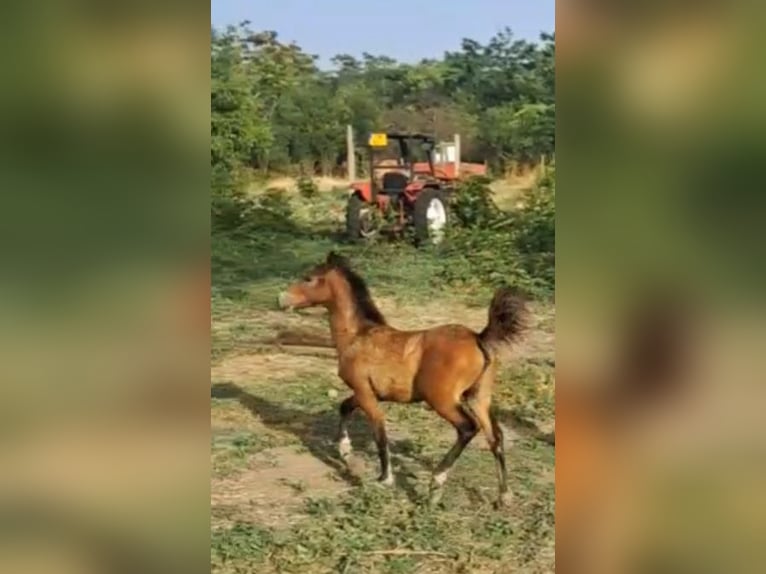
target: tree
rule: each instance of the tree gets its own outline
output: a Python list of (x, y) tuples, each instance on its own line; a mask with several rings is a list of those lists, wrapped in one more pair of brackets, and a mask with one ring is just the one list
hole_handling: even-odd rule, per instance
[(517, 106), (512, 104), (491, 108), (484, 116), (480, 130), (482, 144), (499, 169), (506, 170), (510, 161), (533, 162), (543, 155), (553, 153), (555, 134), (555, 105), (536, 103)]
[(350, 123), (360, 138), (379, 128), (430, 132), (445, 140), (460, 132), (464, 156), (478, 161), (489, 160), (492, 165), (503, 170), (510, 161), (533, 162), (554, 149), (555, 77), (555, 36), (542, 34), (538, 43), (516, 39), (507, 27), (485, 44), (466, 38), (457, 51), (445, 53), (444, 57), (406, 65), (386, 56), (363, 53), (359, 59), (345, 53), (334, 57), (332, 71), (319, 71), (315, 58), (296, 45), (281, 42), (275, 31), (251, 31), (249, 21), (211, 34), (211, 163), (273, 171), (329, 172), (343, 155), (345, 126)]
[(214, 32), (211, 39), (211, 164), (224, 163), (231, 166), (249, 161), (253, 154), (269, 148), (273, 139), (270, 127), (262, 118), (263, 102), (252, 94), (251, 81), (239, 42), (239, 36), (236, 29), (230, 28), (221, 36)]

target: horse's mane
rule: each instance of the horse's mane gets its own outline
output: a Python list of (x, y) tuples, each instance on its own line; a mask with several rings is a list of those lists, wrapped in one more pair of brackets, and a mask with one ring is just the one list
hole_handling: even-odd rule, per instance
[(349, 284), (353, 301), (361, 317), (370, 322), (377, 325), (386, 325), (386, 320), (372, 299), (368, 288), (365, 282), (360, 275), (353, 271), (345, 261), (335, 261), (327, 267), (338, 270), (344, 278)]

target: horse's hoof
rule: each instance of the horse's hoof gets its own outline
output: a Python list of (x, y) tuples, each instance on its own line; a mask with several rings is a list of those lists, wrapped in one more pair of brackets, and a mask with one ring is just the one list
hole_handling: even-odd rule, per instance
[(432, 487), (430, 491), (428, 501), (429, 505), (434, 506), (440, 503), (442, 498), (443, 492), (443, 488), (436, 486), (438, 487)]
[(338, 446), (339, 453), (342, 459), (345, 461), (348, 459), (352, 452), (351, 443), (348, 437), (344, 437), (339, 441)]
[(377, 483), (381, 485), (381, 486), (390, 487), (394, 485), (394, 477), (392, 473), (386, 475), (382, 475), (377, 479)]
[(495, 507), (498, 509), (504, 508), (510, 506), (512, 503), (514, 498), (512, 492), (508, 491), (507, 492), (501, 493), (495, 503)]

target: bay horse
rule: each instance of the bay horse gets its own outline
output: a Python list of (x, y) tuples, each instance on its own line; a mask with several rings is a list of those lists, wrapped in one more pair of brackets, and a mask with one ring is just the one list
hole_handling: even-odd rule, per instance
[(438, 500), (449, 470), (480, 429), (485, 435), (495, 460), (499, 485), (498, 506), (509, 497), (502, 431), (490, 407), (497, 366), (497, 350), (501, 345), (513, 342), (524, 329), (526, 310), (525, 299), (506, 286), (498, 289), (491, 300), (487, 326), (478, 333), (463, 325), (452, 324), (414, 331), (403, 331), (390, 326), (372, 299), (366, 283), (350, 266), (347, 259), (331, 251), (324, 262), (315, 266), (302, 279), (279, 294), (278, 303), (281, 308), (304, 308), (323, 305), (328, 310), (331, 334), (338, 358), (338, 375), (354, 393), (339, 405), (340, 422), (337, 440), (341, 457), (347, 461), (352, 449), (346, 423), (357, 408), (363, 411), (370, 423), (377, 448), (381, 467), (380, 482), (390, 486), (393, 482), (384, 417), (379, 402), (415, 403), (423, 401), (457, 430), (457, 440), (433, 472), (430, 489), (432, 502)]

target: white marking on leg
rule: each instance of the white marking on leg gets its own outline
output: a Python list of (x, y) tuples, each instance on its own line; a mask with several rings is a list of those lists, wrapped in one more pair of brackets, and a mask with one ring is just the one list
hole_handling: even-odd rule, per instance
[(342, 458), (345, 459), (349, 457), (351, 453), (352, 448), (350, 439), (347, 433), (340, 438), (339, 444), (339, 451)]
[(382, 484), (386, 486), (394, 486), (394, 477), (392, 472), (392, 468), (390, 460), (390, 451), (387, 446), (386, 451), (386, 459), (389, 461), (388, 465), (387, 474), (385, 478), (383, 479)]
[(446, 482), (448, 473), (447, 471), (443, 471), (443, 472), (433, 475), (433, 480), (434, 484), (440, 487)]

